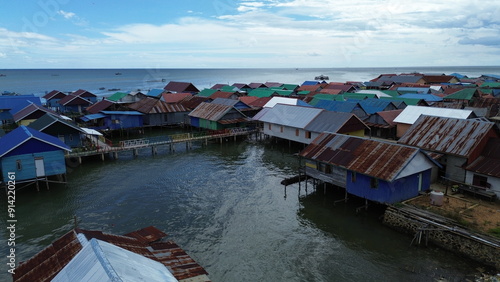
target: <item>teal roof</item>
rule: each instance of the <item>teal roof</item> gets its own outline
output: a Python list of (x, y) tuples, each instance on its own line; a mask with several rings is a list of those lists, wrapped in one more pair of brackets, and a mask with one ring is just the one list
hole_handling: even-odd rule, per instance
[(248, 96), (252, 96), (261, 98), (264, 97), (270, 97), (275, 94), (276, 94), (276, 92), (275, 90), (267, 89), (254, 89), (248, 93)]
[(454, 93), (444, 97), (444, 99), (461, 100), (470, 100), (473, 98), (476, 91), (476, 89), (474, 88), (466, 88), (464, 89), (463, 89)]
[(129, 94), (127, 93), (121, 92), (117, 92), (115, 93), (109, 97), (107, 99), (111, 101), (116, 102), (121, 99), (127, 96)]
[(208, 97), (212, 95), (213, 94), (219, 90), (215, 89), (207, 89), (207, 88), (202, 90), (195, 96), (204, 97)]

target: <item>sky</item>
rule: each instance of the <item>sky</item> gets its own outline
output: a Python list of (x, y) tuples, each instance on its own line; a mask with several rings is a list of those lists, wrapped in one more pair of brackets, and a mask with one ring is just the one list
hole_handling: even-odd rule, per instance
[(500, 66), (500, 0), (439, 1), (433, 0), (412, 1), (406, 0), (280, 0), (258, 1), (225, 0), (36, 0), (10, 1), (0, 0), (0, 69), (23, 68), (315, 68), (433, 66)]

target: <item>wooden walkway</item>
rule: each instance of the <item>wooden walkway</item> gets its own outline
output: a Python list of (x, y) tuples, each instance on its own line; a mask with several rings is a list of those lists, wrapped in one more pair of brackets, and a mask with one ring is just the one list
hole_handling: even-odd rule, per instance
[(210, 131), (204, 132), (186, 133), (171, 135), (121, 141), (115, 146), (111, 146), (101, 142), (103, 145), (95, 150), (76, 151), (65, 154), (66, 158), (77, 158), (81, 159), (81, 157), (104, 155), (109, 153), (114, 154), (116, 159), (118, 152), (133, 151), (136, 157), (138, 149), (147, 148), (151, 148), (153, 154), (156, 154), (156, 150), (157, 146), (166, 145), (170, 145), (170, 150), (175, 152), (175, 144), (182, 143), (186, 143), (186, 148), (192, 148), (192, 142), (197, 141), (201, 141), (207, 144), (209, 140), (215, 140), (219, 139), (221, 144), (224, 139), (233, 137), (235, 141), (238, 136), (243, 136), (258, 132), (256, 129), (240, 128), (236, 128), (232, 129), (228, 129), (220, 131)]

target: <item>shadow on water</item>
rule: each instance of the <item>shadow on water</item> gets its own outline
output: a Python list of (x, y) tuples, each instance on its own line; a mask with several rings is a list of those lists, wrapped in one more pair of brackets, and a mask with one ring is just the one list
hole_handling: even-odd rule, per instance
[[(326, 193), (322, 185), (316, 189), (310, 193), (299, 198), (301, 206), (297, 212), (298, 216), (304, 221), (323, 231), (341, 242), (348, 249), (355, 252), (358, 257), (357, 261), (367, 261), (371, 262), (360, 269), (356, 262), (344, 261), (344, 267), (351, 268), (355, 271), (362, 271), (371, 272), (373, 281), (381, 281), (387, 279), (391, 281), (457, 281), (474, 280), (474, 275), (481, 266), (477, 263), (467, 259), (463, 259), (452, 253), (442, 250), (435, 246), (410, 246), (412, 236), (399, 233), (382, 224), (382, 218), (386, 206), (373, 203), (369, 204), (368, 210), (362, 209), (357, 212), (358, 208), (364, 206), (365, 200), (350, 195), (347, 202), (333, 203), (344, 198), (344, 189), (327, 186)], [(331, 259), (336, 259), (334, 254)], [(370, 268), (376, 268), (376, 271)]]

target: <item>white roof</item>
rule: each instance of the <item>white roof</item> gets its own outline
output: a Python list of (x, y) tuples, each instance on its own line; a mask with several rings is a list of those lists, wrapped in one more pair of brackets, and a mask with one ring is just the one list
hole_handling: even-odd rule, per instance
[(119, 247), (106, 242), (95, 239), (91, 239), (69, 263), (56, 275), (52, 281), (60, 282), (73, 281), (168, 281), (178, 281), (171, 273), (166, 266), (158, 262)]
[(299, 100), (295, 98), (277, 97), (273, 97), (272, 99), (267, 102), (264, 106), (264, 108), (271, 108), (275, 106), (277, 104), (278, 104), (297, 105), (298, 101)]
[(422, 115), (436, 116), (441, 117), (453, 118), (466, 119), (472, 114), (472, 110), (451, 109), (445, 108), (427, 107), (421, 106), (407, 106), (394, 120), (395, 123), (412, 124)]
[(263, 122), (293, 127), (298, 128), (304, 128), (317, 116), (323, 111), (323, 109), (308, 107), (289, 105), (281, 104), (277, 104), (272, 108), (268, 108), (261, 116), (259, 111), (259, 117), (253, 119)]
[(86, 134), (91, 135), (96, 135), (101, 136), (103, 135), (99, 132), (93, 129), (85, 128), (81, 128)]
[(383, 97), (393, 97), (379, 90), (361, 90), (355, 93), (364, 94), (375, 94), (378, 98)]

